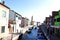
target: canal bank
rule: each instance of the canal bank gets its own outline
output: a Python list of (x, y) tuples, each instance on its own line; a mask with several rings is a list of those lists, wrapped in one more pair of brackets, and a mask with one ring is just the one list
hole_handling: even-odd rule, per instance
[[(38, 32), (39, 29), (37, 28), (33, 27), (31, 28), (23, 34), (23, 36), (21, 40), (46, 40), (46, 39), (42, 31), (39, 33)], [(41, 29), (40, 28), (40, 30), (41, 30)]]
[(45, 26), (44, 25), (40, 25), (39, 27), (43, 33), (47, 40), (50, 40), (49, 36), (47, 34), (47, 30)]
[[(47, 40), (60, 40), (60, 38), (57, 37), (56, 34), (52, 34), (51, 36), (50, 32), (49, 32), (50, 30), (47, 32), (47, 29), (45, 25), (43, 25), (41, 26), (41, 29), (44, 34), (46, 36)], [(50, 29), (50, 28), (49, 29)]]

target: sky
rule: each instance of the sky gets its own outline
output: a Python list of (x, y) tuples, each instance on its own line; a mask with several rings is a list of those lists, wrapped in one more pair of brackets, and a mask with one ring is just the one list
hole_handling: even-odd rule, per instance
[(33, 16), (33, 20), (36, 21), (40, 21), (42, 23), (45, 19), (45, 17), (49, 17), (47, 16), (52, 15), (52, 11), (58, 11), (60, 8), (60, 0), (4, 0), (5, 2), (5, 6), (6, 4), (9, 8), (10, 6), (10, 9), (15, 11), (25, 17), (29, 18), (31, 21), (31, 16)]

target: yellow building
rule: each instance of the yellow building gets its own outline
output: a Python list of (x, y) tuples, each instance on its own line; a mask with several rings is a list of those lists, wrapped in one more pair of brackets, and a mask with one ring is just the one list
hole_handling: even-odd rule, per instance
[(8, 26), (9, 14), (9, 10), (10, 8), (5, 5), (1, 3), (0, 4), (0, 39), (6, 37), (7, 37), (7, 36), (9, 32)]
[(34, 25), (34, 21), (32, 21), (32, 25)]

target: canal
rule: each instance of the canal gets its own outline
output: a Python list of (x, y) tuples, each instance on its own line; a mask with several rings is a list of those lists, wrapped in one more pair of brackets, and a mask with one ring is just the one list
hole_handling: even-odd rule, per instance
[(44, 35), (44, 34), (40, 28), (36, 27), (33, 27), (31, 28), (27, 31), (26, 32), (23, 36), (21, 40), (47, 40), (45, 36)]

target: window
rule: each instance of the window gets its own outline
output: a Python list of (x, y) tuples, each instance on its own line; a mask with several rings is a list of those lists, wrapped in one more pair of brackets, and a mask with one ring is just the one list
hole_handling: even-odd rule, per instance
[(17, 18), (20, 19), (20, 17)]
[(57, 18), (57, 22), (60, 22), (60, 18)]
[(18, 19), (21, 19), (21, 16), (19, 16)]
[(18, 25), (21, 26), (21, 24)]
[(2, 26), (1, 31), (1, 33), (4, 33), (5, 31), (5, 26)]
[(3, 9), (2, 13), (2, 17), (6, 17), (6, 13)]
[(54, 19), (54, 22), (56, 22), (56, 19)]
[(16, 17), (18, 17), (17, 14)]

